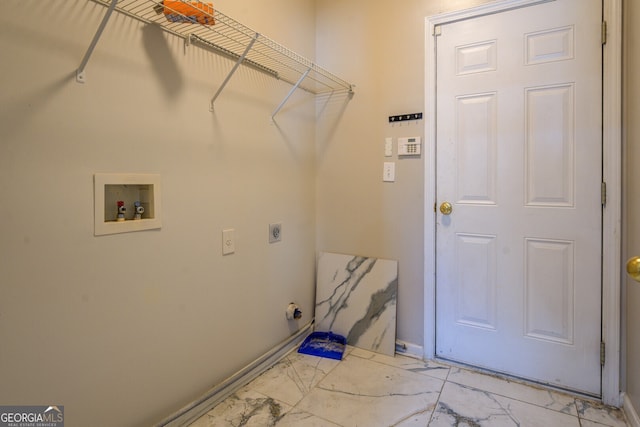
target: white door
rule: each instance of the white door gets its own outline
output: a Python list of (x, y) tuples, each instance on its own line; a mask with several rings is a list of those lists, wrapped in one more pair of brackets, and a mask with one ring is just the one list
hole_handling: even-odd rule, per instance
[(557, 0), (551, 2), (439, 26), (437, 40), (437, 209), (447, 201), (453, 206), (449, 215), (436, 211), (436, 356), (594, 395), (600, 395), (602, 159), (601, 112), (601, 0)]

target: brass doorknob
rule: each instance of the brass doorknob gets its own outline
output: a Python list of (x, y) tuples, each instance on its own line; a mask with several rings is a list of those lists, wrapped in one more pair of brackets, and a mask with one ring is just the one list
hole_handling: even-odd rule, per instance
[(626, 268), (629, 276), (636, 281), (640, 282), (640, 257), (636, 256), (628, 260)]
[(443, 202), (440, 206), (440, 212), (444, 215), (450, 215), (452, 212), (452, 208), (453, 210), (452, 204), (448, 202)]

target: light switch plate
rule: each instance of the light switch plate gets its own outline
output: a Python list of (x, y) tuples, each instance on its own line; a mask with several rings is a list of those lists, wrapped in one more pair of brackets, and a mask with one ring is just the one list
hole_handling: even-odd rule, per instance
[(385, 140), (385, 149), (384, 153), (385, 157), (391, 157), (393, 154), (393, 138), (391, 137), (386, 137)]

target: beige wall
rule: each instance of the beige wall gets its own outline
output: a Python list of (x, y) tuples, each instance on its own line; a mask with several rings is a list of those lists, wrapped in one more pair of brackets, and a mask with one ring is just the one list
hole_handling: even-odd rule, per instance
[[(165, 417), (286, 339), (297, 328), (284, 318), (289, 301), (298, 301), (305, 314), (298, 327), (312, 320), (314, 295), (315, 225), (314, 97), (297, 92), (278, 117), (278, 127), (269, 122), (271, 113), (291, 87), (243, 66), (217, 101), (215, 115), (209, 111), (209, 100), (233, 63), (194, 46), (184, 51), (183, 41), (115, 13), (86, 69), (86, 84), (76, 84), (74, 74), (106, 9), (88, 0), (50, 1), (3, 1), (0, 24), (0, 197), (4, 205), (0, 226), (0, 403), (4, 404), (64, 404), (69, 426), (147, 426)], [(97, 237), (93, 236), (93, 174), (97, 172), (161, 173), (163, 204), (162, 230)], [(314, 3), (295, 0), (249, 1), (218, 0), (215, 6), (311, 58), (314, 54)], [(221, 229), (236, 228), (236, 254), (221, 256)], [(283, 222), (283, 242), (268, 245), (268, 223)]]
[[(232, 65), (228, 60), (192, 47), (185, 52), (181, 40), (157, 33), (116, 13), (87, 68), (87, 83), (79, 86), (72, 77), (105, 10), (86, 0), (50, 2), (27, 0), (4, 2), (0, 22), (0, 195), (5, 205), (0, 226), (0, 401), (4, 404), (64, 404), (69, 425), (147, 425), (167, 415), (270, 349), (295, 329), (283, 319), (286, 303), (295, 299), (305, 311), (304, 324), (313, 313), (315, 251), (333, 251), (398, 259), (400, 268), (397, 338), (421, 346), (423, 338), (423, 259), (425, 158), (397, 160), (396, 183), (381, 182), (384, 137), (424, 136), (424, 122), (389, 126), (388, 115), (424, 111), (424, 17), (479, 4), (489, 0), (405, 0), (400, 8), (385, 2), (329, 0), (216, 1), (217, 8), (317, 62), (357, 85), (355, 96), (313, 97), (298, 92), (278, 117), (278, 127), (269, 122), (269, 114), (290, 87), (242, 67), (217, 102), (215, 115), (208, 111), (209, 99)], [(94, 238), (92, 175), (97, 172), (145, 172), (163, 175), (163, 230)], [(637, 194), (640, 173), (626, 164), (627, 254), (640, 254)], [(640, 134), (635, 115), (639, 110), (640, 83), (634, 73), (626, 73), (626, 155), (640, 163), (640, 153), (632, 143)], [(640, 408), (640, 335), (631, 327), (627, 328), (627, 387), (636, 408)], [(640, 7), (627, 0), (627, 70), (636, 69), (633, 56), (640, 51), (633, 23), (640, 20)], [(640, 285), (628, 283), (626, 293), (628, 325), (639, 324)], [(220, 230), (235, 226), (238, 253), (222, 258)], [(284, 222), (283, 242), (277, 246), (266, 244), (266, 226), (275, 220)]]
[[(395, 259), (399, 261), (399, 275), (397, 335), (400, 340), (423, 346), (424, 270), (424, 198), (425, 154), (418, 159), (397, 159), (395, 145), (393, 158), (384, 158), (384, 139), (408, 136), (424, 136), (424, 120), (401, 125), (388, 125), (388, 116), (425, 111), (425, 66), (425, 17), (477, 5), (488, 1), (442, 1), (407, 0), (402, 2), (402, 7), (385, 2), (362, 0), (317, 0), (317, 61), (357, 85), (353, 99), (347, 103), (341, 98), (318, 101), (324, 113), (320, 118), (317, 133), (317, 246), (318, 250)], [(383, 161), (396, 161), (396, 183), (382, 183)]]
[[(640, 116), (640, 77), (637, 71), (640, 66), (640, 30), (637, 25), (640, 20), (640, 6), (637, 1), (627, 0), (624, 3), (624, 68), (625, 74), (623, 82), (624, 112), (623, 132), (624, 132), (625, 181), (624, 198), (625, 229), (624, 233), (626, 244), (625, 252), (627, 257), (640, 256), (640, 187)], [(623, 305), (626, 313), (626, 356), (626, 392), (636, 411), (640, 411), (640, 325), (640, 284), (633, 281), (624, 276), (625, 284)]]

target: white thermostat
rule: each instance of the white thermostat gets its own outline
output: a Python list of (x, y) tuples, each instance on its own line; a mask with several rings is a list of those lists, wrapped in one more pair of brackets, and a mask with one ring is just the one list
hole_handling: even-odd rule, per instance
[(398, 156), (419, 156), (421, 153), (421, 137), (403, 137), (398, 139), (398, 151), (397, 149)]

